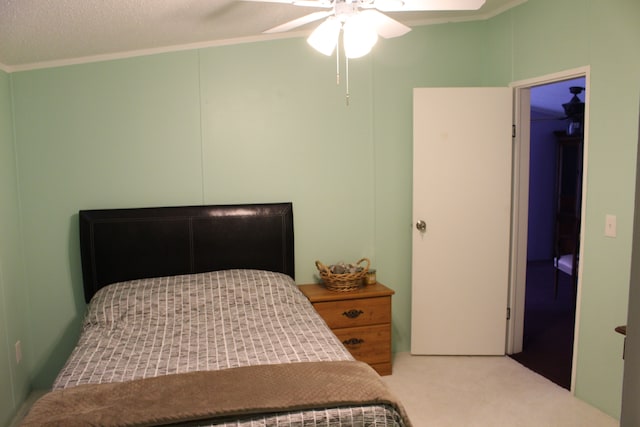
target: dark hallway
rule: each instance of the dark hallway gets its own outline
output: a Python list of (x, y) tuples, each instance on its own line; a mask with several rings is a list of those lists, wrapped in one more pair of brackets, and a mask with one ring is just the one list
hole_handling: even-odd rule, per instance
[[(572, 364), (576, 302), (576, 276), (578, 268), (581, 223), (583, 126), (584, 114), (584, 77), (531, 88), (531, 122), (529, 155), (527, 266), (523, 339), (523, 351), (511, 357), (561, 386), (570, 390)], [(554, 258), (564, 271), (558, 274), (557, 295), (555, 295), (555, 278)], [(573, 272), (574, 277), (564, 272)]]

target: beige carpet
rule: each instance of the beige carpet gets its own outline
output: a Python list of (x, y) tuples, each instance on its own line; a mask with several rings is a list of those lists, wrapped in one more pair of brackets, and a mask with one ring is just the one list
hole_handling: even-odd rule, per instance
[(618, 421), (573, 396), (570, 392), (528, 369), (508, 357), (476, 357), (412, 356), (407, 353), (398, 353), (394, 356), (393, 375), (382, 377), (403, 403), (415, 427), (618, 427)]
[[(407, 353), (394, 354), (393, 375), (382, 377), (404, 405), (415, 427), (618, 427), (618, 421), (576, 398), (569, 392), (507, 357), (468, 357), (412, 356)], [(10, 426), (18, 426), (18, 421), (33, 401), (42, 395), (44, 391), (35, 391)]]

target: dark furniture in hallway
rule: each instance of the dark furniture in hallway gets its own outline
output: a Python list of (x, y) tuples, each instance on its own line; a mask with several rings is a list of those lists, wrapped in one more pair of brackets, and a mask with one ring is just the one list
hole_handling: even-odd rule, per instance
[(571, 288), (575, 291), (577, 287), (578, 258), (580, 237), (581, 219), (582, 172), (583, 142), (583, 135), (567, 135), (565, 131), (555, 131), (557, 152), (556, 161), (556, 203), (554, 241), (554, 293), (558, 294), (559, 281), (561, 273), (567, 274), (571, 279)]

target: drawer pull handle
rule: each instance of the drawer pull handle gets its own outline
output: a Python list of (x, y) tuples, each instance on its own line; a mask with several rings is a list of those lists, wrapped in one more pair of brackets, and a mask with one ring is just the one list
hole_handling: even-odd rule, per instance
[(352, 345), (358, 345), (364, 343), (364, 341), (363, 339), (355, 338), (350, 338), (350, 339), (343, 341), (343, 343), (345, 346)]
[(346, 311), (341, 314), (351, 319), (354, 319), (358, 317), (362, 314), (365, 313), (361, 310), (351, 309), (353, 310)]

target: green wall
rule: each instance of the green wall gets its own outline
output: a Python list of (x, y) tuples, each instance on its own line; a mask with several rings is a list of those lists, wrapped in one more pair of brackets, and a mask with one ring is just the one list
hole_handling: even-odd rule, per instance
[(293, 201), (295, 208), (297, 280), (314, 281), (315, 261), (356, 260), (363, 256), (376, 257), (373, 248), (373, 209), (371, 149), (370, 86), (366, 64), (353, 64), (351, 72), (359, 77), (351, 82), (354, 103), (346, 109), (340, 88), (335, 87), (331, 65), (323, 58), (298, 62), (310, 52), (300, 39), (279, 42), (175, 53), (68, 67), (16, 73), (13, 77), (21, 195), (30, 301), (32, 316), (34, 388), (47, 387), (68, 355), (78, 333), (78, 326), (84, 312), (77, 241), (77, 210), (89, 208), (247, 202)]
[[(581, 324), (580, 340), (580, 355), (577, 386), (581, 396), (590, 402), (599, 401), (603, 407), (619, 409), (621, 383), (617, 375), (605, 376), (594, 371), (593, 367), (610, 363), (610, 359), (621, 354), (615, 343), (620, 343), (620, 337), (612, 338), (610, 328), (627, 322), (627, 312), (624, 308), (628, 302), (634, 207), (638, 130), (640, 79), (640, 25), (640, 3), (632, 0), (616, 1), (616, 7), (612, 7), (606, 2), (597, 2), (589, 22), (599, 38), (592, 41), (592, 116), (599, 119), (593, 121), (590, 132), (593, 143), (590, 150), (589, 189), (587, 193), (588, 209), (587, 227), (589, 251), (585, 251), (585, 277), (583, 310), (589, 314)], [(618, 213), (618, 239), (603, 237), (603, 218), (610, 213)], [(604, 390), (612, 389), (608, 395), (598, 391), (596, 385)], [(616, 371), (622, 373), (622, 368), (616, 365)], [(604, 346), (608, 351), (600, 351)]]
[(11, 103), (11, 77), (0, 70), (0, 379), (0, 425), (6, 425), (17, 410), (30, 391), (28, 350), (24, 355), (20, 363), (17, 363), (15, 355), (15, 343), (20, 339), (23, 351), (30, 346), (26, 284), (24, 270), (22, 239), (20, 230), (18, 187), (14, 145), (13, 118)]
[[(13, 150), (14, 130), (18, 157), (2, 186), (13, 206), (8, 219), (0, 218), (0, 227), (13, 231), (8, 245), (23, 246), (25, 256), (1, 254), (4, 307), (0, 302), (8, 327), (0, 330), (0, 349), (11, 356), (17, 338), (26, 343), (29, 380), (34, 388), (48, 387), (74, 345), (84, 311), (77, 240), (78, 209), (189, 204), (294, 201), (297, 280), (302, 283), (315, 280), (314, 261), (354, 260), (367, 255), (378, 270), (379, 280), (395, 289), (393, 313), (395, 351), (408, 351), (410, 345), (412, 140), (412, 88), (422, 86), (468, 86), (501, 85), (589, 65), (591, 71), (584, 265), (576, 388), (577, 396), (615, 416), (619, 415), (622, 368), (622, 342), (612, 328), (626, 322), (640, 81), (639, 29), (640, 5), (634, 0), (533, 0), (487, 21), (418, 27), (402, 38), (380, 41), (372, 55), (350, 62), (350, 106), (345, 106), (344, 71), (340, 87), (335, 85), (335, 61), (311, 51), (301, 38), (212, 48), (22, 72), (0, 76), (0, 120), (16, 121), (0, 134), (3, 152)], [(618, 238), (603, 237), (605, 213), (618, 215)], [(5, 260), (13, 258), (27, 268), (11, 267), (16, 286), (6, 284)], [(20, 369), (5, 366), (0, 354), (0, 368), (20, 377)], [(28, 297), (28, 329), (22, 314), (27, 293)]]
[[(635, 0), (592, 1), (570, 0), (559, 1), (540, 0), (528, 2), (512, 12), (513, 44), (513, 81), (519, 80), (590, 64), (591, 76), (589, 103), (590, 110), (586, 160), (586, 203), (583, 263), (576, 385), (577, 396), (615, 416), (619, 416), (623, 365), (622, 354), (623, 346), (622, 337), (612, 331), (616, 326), (626, 324), (635, 190), (635, 181), (640, 93), (640, 52), (637, 47), (640, 43), (640, 3)], [(605, 214), (617, 214), (617, 239), (604, 237)]]

